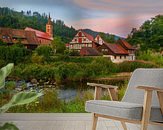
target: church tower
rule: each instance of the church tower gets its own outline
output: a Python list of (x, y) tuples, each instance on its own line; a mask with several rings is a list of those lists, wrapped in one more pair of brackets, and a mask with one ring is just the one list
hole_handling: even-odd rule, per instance
[(48, 23), (46, 25), (46, 33), (49, 34), (53, 39), (53, 22), (51, 21), (50, 12), (49, 14)]

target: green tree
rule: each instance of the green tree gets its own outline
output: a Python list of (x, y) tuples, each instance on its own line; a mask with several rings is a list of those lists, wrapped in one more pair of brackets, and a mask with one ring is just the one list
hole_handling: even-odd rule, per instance
[(36, 48), (36, 52), (39, 56), (43, 56), (45, 59), (45, 60), (49, 61), (50, 60), (50, 56), (52, 56), (52, 48), (49, 46), (38, 46), (40, 47)]
[(16, 45), (10, 46), (0, 46), (0, 59), (6, 61), (6, 63), (12, 62), (16, 64), (19, 64), (17, 63), (21, 62), (25, 61), (25, 57), (29, 55), (30, 54), (29, 52), (24, 46), (18, 45), (14, 44)]
[(102, 37), (103, 40), (109, 43), (115, 43), (116, 42), (115, 37), (115, 35), (111, 34), (106, 34), (102, 32), (101, 31), (99, 35)]
[(66, 49), (65, 45), (62, 40), (61, 37), (55, 37), (52, 43), (53, 49), (55, 52), (55, 53), (64, 54), (65, 49)]
[(127, 39), (129, 42), (135, 45), (140, 44), (142, 50), (146, 50), (151, 49), (158, 50), (162, 48), (163, 48), (163, 15), (159, 15), (155, 17), (150, 19), (150, 20), (145, 21), (142, 26), (138, 29), (133, 31), (133, 29), (131, 32), (128, 38)]

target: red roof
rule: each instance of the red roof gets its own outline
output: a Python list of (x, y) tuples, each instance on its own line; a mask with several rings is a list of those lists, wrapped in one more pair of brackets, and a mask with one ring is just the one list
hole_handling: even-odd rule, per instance
[[(7, 43), (14, 43), (18, 42), (19, 38), (20, 39), (22, 44), (37, 45), (39, 44), (38, 40), (35, 34), (35, 32), (31, 31), (27, 31), (19, 29), (3, 28), (0, 27), (0, 35), (0, 39), (3, 39), (1, 40)], [(2, 37), (4, 36), (4, 38), (1, 38)]]
[(80, 51), (80, 55), (85, 56), (99, 56), (100, 54), (97, 50), (91, 47), (83, 47)]
[(123, 54), (127, 55), (128, 54), (127, 50), (126, 50), (121, 46), (118, 44), (117, 44), (103, 43), (114, 53), (117, 54)]
[(46, 33), (32, 28), (26, 27), (25, 30), (30, 31), (34, 31), (35, 32), (37, 37), (50, 40), (52, 40), (54, 39), (50, 36), (48, 36), (50, 35)]
[(69, 43), (64, 44), (67, 46), (65, 47), (69, 47)]
[(119, 42), (124, 45), (127, 49), (134, 49), (127, 41), (120, 39)]
[(81, 30), (84, 35), (91, 41), (94, 41), (94, 37), (91, 35)]

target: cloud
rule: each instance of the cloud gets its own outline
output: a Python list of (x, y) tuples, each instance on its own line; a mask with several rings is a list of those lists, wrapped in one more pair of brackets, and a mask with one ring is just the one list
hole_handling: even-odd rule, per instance
[(151, 16), (145, 15), (147, 16), (141, 16), (133, 17), (135, 16), (124, 17), (108, 18), (101, 18), (89, 19), (85, 19), (77, 21), (72, 23), (77, 29), (84, 28), (90, 28), (97, 31), (109, 32), (110, 33), (119, 35), (125, 37), (128, 35), (133, 27), (137, 27), (138, 28), (146, 19), (150, 19)]
[(157, 2), (154, 0), (121, 0), (81, 0), (83, 1), (77, 0), (73, 0), (74, 3), (79, 6), (86, 9), (93, 10), (104, 11), (118, 13), (123, 13), (127, 15), (128, 14), (132, 14), (151, 13), (163, 13), (163, 4), (162, 0), (157, 0)]

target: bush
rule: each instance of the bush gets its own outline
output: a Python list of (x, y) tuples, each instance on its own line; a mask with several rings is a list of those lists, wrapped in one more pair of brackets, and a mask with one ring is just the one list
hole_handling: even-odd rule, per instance
[(40, 47), (36, 48), (36, 52), (39, 56), (43, 56), (47, 62), (48, 61), (50, 60), (50, 56), (54, 55), (53, 54), (52, 48), (48, 46), (38, 46)]
[(21, 47), (17, 45), (14, 45), (10, 46), (0, 46), (0, 59), (6, 61), (4, 62), (9, 63), (11, 62), (17, 64), (21, 62), (24, 62), (25, 61), (25, 57), (29, 55), (30, 54), (28, 50), (23, 46), (23, 48), (21, 45)]
[(147, 50), (149, 51), (143, 52), (139, 52), (138, 55), (138, 59), (152, 62), (160, 66), (161, 67), (163, 67), (163, 56), (159, 53), (152, 53), (154, 52)]
[(141, 61), (126, 61), (122, 63), (117, 65), (117, 68), (118, 72), (133, 72), (135, 69), (140, 68), (154, 68), (158, 67), (158, 66), (152, 63), (149, 63)]
[(112, 73), (115, 73), (116, 71), (116, 64), (112, 63), (109, 59), (100, 57), (99, 58), (95, 58), (91, 63), (86, 66), (86, 70), (87, 76), (97, 77), (98, 76), (104, 76), (108, 75)]
[(83, 71), (82, 70), (80, 67), (80, 65), (73, 63), (66, 63), (58, 65), (56, 72), (56, 80), (58, 81), (67, 80), (65, 79), (72, 80), (79, 79), (82, 77), (78, 77), (79, 75), (78, 71), (79, 72)]
[(31, 58), (32, 63), (40, 64), (44, 63), (45, 58), (44, 60), (44, 56), (41, 55), (41, 56), (36, 53), (33, 53), (32, 57)]
[(77, 51), (73, 50), (65, 50), (64, 54), (66, 54), (70, 56), (79, 56), (81, 54)]
[(4, 65), (5, 67), (6, 62), (5, 64), (5, 60), (0, 59), (0, 67), (1, 69)]

